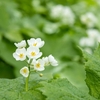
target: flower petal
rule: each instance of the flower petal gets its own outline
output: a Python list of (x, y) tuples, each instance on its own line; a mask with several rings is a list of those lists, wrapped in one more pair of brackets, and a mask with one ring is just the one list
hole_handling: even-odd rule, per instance
[(28, 67), (24, 66), (26, 67), (24, 67), (20, 70), (20, 74), (24, 76), (24, 77), (28, 77), (29, 73), (29, 71)]

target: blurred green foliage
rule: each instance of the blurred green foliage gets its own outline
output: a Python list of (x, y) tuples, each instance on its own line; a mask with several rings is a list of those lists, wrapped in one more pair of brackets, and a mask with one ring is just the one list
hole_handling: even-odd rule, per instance
[[(45, 75), (49, 78), (58, 76), (60, 77), (64, 77), (68, 78), (69, 81), (76, 86), (83, 89), (83, 90), (87, 90), (87, 86), (86, 86), (84, 81), (85, 79), (85, 73), (83, 65), (84, 64), (84, 60), (82, 56), (81, 50), (79, 48), (79, 41), (83, 36), (87, 36), (86, 31), (87, 27), (83, 24), (81, 23), (80, 18), (81, 14), (83, 14), (89, 11), (93, 12), (97, 17), (98, 19), (98, 23), (94, 28), (99, 30), (100, 28), (100, 21), (99, 17), (100, 15), (99, 11), (100, 5), (97, 1), (93, 0), (0, 0), (0, 13), (1, 11), (0, 18), (0, 70), (0, 77), (3, 78), (14, 78), (20, 76), (19, 71), (25, 64), (25, 62), (16, 62), (12, 55), (15, 50), (14, 42), (19, 42), (24, 39), (28, 39), (32, 37), (36, 38), (38, 37), (42, 38), (45, 42), (45, 46), (41, 49), (44, 55), (42, 56), (47, 56), (50, 54), (54, 55), (57, 60), (58, 60), (59, 64), (59, 66), (53, 69), (48, 67), (46, 71), (43, 71), (44, 77)], [(75, 21), (73, 25), (63, 24), (60, 21), (52, 19), (50, 16), (50, 10), (54, 5), (58, 5), (69, 6), (72, 10), (75, 15)], [(48, 25), (46, 29), (44, 28), (47, 24), (49, 24)], [(56, 25), (56, 28), (53, 27)], [(54, 25), (52, 28), (52, 24)]]

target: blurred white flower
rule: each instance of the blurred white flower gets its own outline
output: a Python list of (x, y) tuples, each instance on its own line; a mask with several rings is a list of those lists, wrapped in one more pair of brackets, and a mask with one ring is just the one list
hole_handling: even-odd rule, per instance
[(33, 46), (27, 48), (27, 57), (30, 59), (36, 59), (42, 56), (42, 52), (39, 51), (39, 48), (35, 47), (31, 47)]
[(44, 61), (41, 59), (37, 59), (39, 60), (35, 60), (33, 61), (34, 69), (37, 71), (43, 71), (45, 69), (44, 66)]
[(98, 37), (100, 37), (100, 32), (98, 30), (94, 29), (89, 29), (88, 28), (87, 33), (89, 37), (97, 40)]
[(88, 36), (92, 38), (97, 37), (98, 37), (99, 34), (100, 36), (100, 32), (98, 30), (94, 29), (88, 29), (87, 32)]
[(84, 46), (83, 47), (87, 46), (91, 47), (94, 46), (95, 42), (94, 39), (86, 37), (82, 37), (84, 38), (81, 38), (79, 42), (80, 46)]
[(73, 25), (75, 20), (75, 18), (74, 14), (70, 8), (68, 7), (63, 7), (62, 15), (61, 22), (66, 25)]
[(100, 32), (98, 30), (94, 29), (89, 29), (85, 32), (87, 32), (88, 37), (85, 37), (81, 38), (79, 42), (80, 46), (84, 47), (84, 50), (89, 53), (92, 54), (92, 49), (89, 47), (94, 47), (96, 44), (97, 46), (99, 41), (100, 43)]
[(26, 49), (24, 48), (20, 49), (15, 49), (17, 50), (13, 53), (13, 57), (17, 60), (18, 60), (22, 61), (26, 59)]
[(20, 74), (24, 76), (24, 77), (28, 77), (29, 73), (29, 71), (28, 67), (24, 66), (26, 67), (24, 67), (20, 70)]
[(51, 55), (49, 55), (48, 58), (49, 63), (53, 66), (57, 66), (58, 64), (57, 60)]
[(51, 18), (56, 19), (61, 19), (63, 10), (63, 6), (61, 5), (55, 5), (57, 6), (53, 6), (51, 9), (50, 14)]
[(43, 28), (43, 32), (47, 33), (48, 34), (53, 34), (58, 32), (59, 31), (59, 27), (58, 24), (52, 23), (46, 23)]
[(89, 12), (85, 14), (80, 17), (81, 22), (87, 26), (88, 27), (94, 27), (95, 26), (97, 22), (97, 18), (96, 17), (92, 12)]
[(70, 8), (71, 7), (66, 6), (58, 5), (51, 8), (50, 16), (52, 19), (59, 20), (62, 24), (67, 25), (73, 25), (75, 20), (75, 18), (74, 14)]
[(29, 40), (27, 40), (27, 41), (30, 47), (31, 46), (40, 48), (44, 45), (44, 41), (41, 40), (41, 38), (36, 38), (38, 39), (32, 38)]
[(26, 42), (27, 41), (23, 40), (22, 41), (18, 43), (14, 43), (15, 46), (20, 49), (21, 48), (27, 47), (26, 46)]

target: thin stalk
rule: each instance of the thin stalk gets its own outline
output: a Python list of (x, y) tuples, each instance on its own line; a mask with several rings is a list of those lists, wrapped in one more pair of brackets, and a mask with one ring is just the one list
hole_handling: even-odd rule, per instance
[(28, 85), (30, 73), (30, 65), (32, 61), (32, 59), (31, 59), (28, 65), (29, 73), (28, 77), (26, 78), (25, 85), (25, 91), (28, 91)]
[(28, 91), (28, 84), (30, 73), (29, 74), (27, 78), (26, 77), (25, 87), (25, 91)]

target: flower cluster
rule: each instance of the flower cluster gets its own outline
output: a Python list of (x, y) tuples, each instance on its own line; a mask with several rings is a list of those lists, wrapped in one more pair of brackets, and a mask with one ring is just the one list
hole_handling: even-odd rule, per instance
[[(44, 67), (49, 65), (56, 66), (58, 65), (58, 63), (52, 55), (47, 56), (49, 57), (45, 57), (39, 58), (42, 56), (42, 52), (40, 52), (40, 48), (43, 47), (43, 46), (45, 42), (43, 41), (39, 38), (35, 39), (36, 38), (32, 38), (28, 40), (27, 39), (27, 43), (25, 40), (22, 40), (22, 41), (18, 43), (14, 43), (14, 44), (17, 48), (15, 52), (13, 53), (13, 57), (18, 61), (22, 61), (26, 60), (28, 64), (28, 65), (23, 67), (20, 71), (20, 75), (21, 74), (25, 77), (27, 78), (28, 77), (31, 70), (36, 71), (42, 71), (46, 68)], [(28, 47), (26, 49), (26, 47), (28, 43)]]
[(99, 42), (100, 42), (100, 32), (98, 30), (94, 29), (88, 29), (86, 32), (88, 37), (84, 37), (80, 39), (80, 43), (79, 41), (80, 46), (84, 47), (86, 51), (90, 52), (88, 53), (92, 53), (92, 52), (90, 48), (92, 47)]
[(57, 6), (53, 6), (50, 11), (50, 17), (55, 20), (59, 20), (63, 25), (73, 25), (75, 21), (75, 17), (74, 14), (70, 8), (71, 7), (60, 5), (55, 5)]
[(81, 15), (80, 19), (82, 23), (86, 25), (88, 27), (94, 27), (96, 25), (97, 21), (97, 19), (95, 15), (91, 12), (87, 12), (86, 14)]

